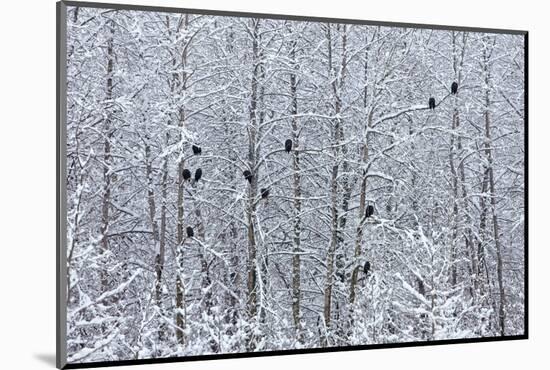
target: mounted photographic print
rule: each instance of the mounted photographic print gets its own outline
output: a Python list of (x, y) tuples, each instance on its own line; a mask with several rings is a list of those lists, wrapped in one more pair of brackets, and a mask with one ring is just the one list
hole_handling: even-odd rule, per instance
[(276, 15), (75, 2), (58, 2), (58, 267), (58, 367), (68, 368), (470, 342), (527, 338), (527, 32)]

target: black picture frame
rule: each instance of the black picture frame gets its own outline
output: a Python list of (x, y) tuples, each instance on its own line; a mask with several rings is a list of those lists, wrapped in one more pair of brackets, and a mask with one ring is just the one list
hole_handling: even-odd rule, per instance
[[(366, 350), (373, 349), (445, 345), (454, 344), (524, 340), (529, 338), (529, 263), (528, 254), (529, 208), (528, 185), (529, 178), (528, 141), (529, 124), (528, 115), (528, 83), (529, 79), (528, 40), (529, 32), (524, 30), (500, 29), (441, 25), (377, 21), (323, 17), (226, 11), (123, 4), (71, 1), (61, 1), (56, 3), (56, 39), (57, 43), (56, 78), (56, 201), (56, 365), (61, 369), (92, 368), (96, 367), (167, 363), (285, 355)], [(65, 87), (66, 83), (66, 65), (65, 61), (67, 33), (66, 20), (66, 10), (68, 6), (153, 12), (184, 13), (205, 15), (304, 21), (413, 28), (522, 35), (524, 39), (524, 139), (525, 146), (524, 167), (525, 174), (524, 201), (524, 236), (525, 240), (524, 267), (524, 291), (525, 295), (524, 312), (524, 334), (498, 337), (471, 338), (382, 344), (356, 345), (340, 347), (297, 349), (275, 351), (232, 353), (178, 357), (80, 363), (66, 363), (66, 291), (67, 287), (66, 270), (66, 196), (66, 116), (67, 104)]]

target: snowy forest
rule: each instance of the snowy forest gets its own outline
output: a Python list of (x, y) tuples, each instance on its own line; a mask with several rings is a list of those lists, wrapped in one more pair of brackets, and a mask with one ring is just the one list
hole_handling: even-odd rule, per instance
[(69, 363), (153, 358), (521, 335), (524, 330), (525, 177), (524, 42), (523, 35), (213, 15), (67, 7), (67, 142), (66, 149), (67, 225), (67, 350)]

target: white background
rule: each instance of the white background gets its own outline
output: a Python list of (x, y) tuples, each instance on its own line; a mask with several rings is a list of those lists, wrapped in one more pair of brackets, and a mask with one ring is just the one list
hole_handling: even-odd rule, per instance
[[(55, 42), (55, 0), (11, 0), (2, 2), (0, 13), (0, 322), (0, 367), (4, 369), (30, 369), (53, 368), (55, 356)], [(459, 369), (497, 369), (548, 368), (550, 344), (550, 291), (547, 287), (550, 259), (547, 237), (549, 232), (547, 187), (550, 132), (548, 116), (550, 49), (548, 12), (544, 1), (466, 0), (445, 1), (413, 0), (388, 1), (348, 0), (272, 0), (268, 1), (238, 0), (125, 0), (135, 4), (346, 18), (529, 30), (529, 93), (530, 107), (529, 133), (530, 275), (530, 340), (522, 341), (376, 350), (355, 352), (284, 356), (142, 366), (139, 369), (306, 369)]]

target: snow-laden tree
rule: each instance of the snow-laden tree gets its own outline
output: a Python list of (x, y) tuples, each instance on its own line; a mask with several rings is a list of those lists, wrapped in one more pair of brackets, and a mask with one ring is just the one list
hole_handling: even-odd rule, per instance
[[(422, 29), (69, 7), (67, 51), (67, 196), (68, 362), (81, 362), (351, 345), (511, 335), (524, 333), (524, 45), (522, 36)], [(428, 99), (436, 99), (432, 110)]]

